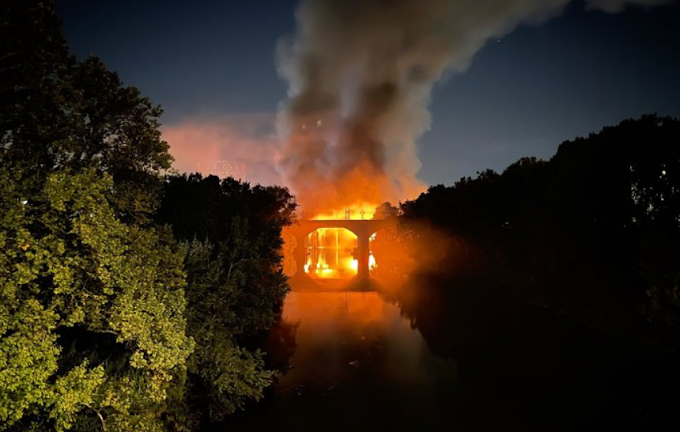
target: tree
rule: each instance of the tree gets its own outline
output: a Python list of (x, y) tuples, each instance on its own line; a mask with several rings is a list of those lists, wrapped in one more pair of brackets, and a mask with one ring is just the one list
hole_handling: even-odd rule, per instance
[[(567, 313), (583, 320), (625, 329), (642, 322), (641, 309), (649, 321), (677, 330), (680, 323), (680, 186), (680, 119), (646, 115), (638, 119), (630, 119), (592, 134), (562, 143), (554, 156), (547, 162), (524, 158), (508, 167), (500, 176), (490, 171), (480, 172), (477, 178), (463, 178), (451, 187), (434, 186), (415, 200), (402, 203), (400, 223), (423, 238), (427, 232), (420, 227), (429, 226), (462, 237), (464, 242), (483, 251), (483, 264), (476, 278), (491, 277), (496, 285), (515, 295)], [(442, 267), (461, 275), (453, 258)], [(447, 236), (435, 237), (428, 247), (433, 248)]]
[(184, 266), (188, 274), (187, 301), (188, 334), (196, 340), (196, 348), (189, 360), (187, 410), (215, 421), (245, 406), (246, 401), (261, 399), (264, 390), (272, 381), (273, 373), (265, 368), (263, 354), (257, 347), (257, 338), (277, 321), (285, 294), (289, 289), (282, 267), (281, 246), (281, 229), (292, 222), (296, 205), (286, 188), (254, 186), (228, 178), (222, 181), (213, 176), (204, 178), (196, 174), (189, 176), (176, 176), (168, 179), (158, 218), (159, 222), (171, 225), (176, 237), (187, 245), (188, 252)]
[(167, 144), (160, 139), (157, 118), (161, 111), (131, 87), (127, 87), (95, 57), (79, 62), (69, 54), (52, 1), (10, 0), (0, 3), (0, 251), (0, 430), (161, 430), (169, 397), (180, 398), (187, 358), (194, 344), (186, 334), (183, 258), (186, 252), (178, 248), (169, 231), (154, 226), (150, 220), (159, 196), (162, 172), (171, 164)]
[(674, 330), (676, 337), (680, 326), (680, 149), (677, 143), (680, 139), (680, 120), (654, 116), (644, 116), (638, 124), (624, 123), (626, 129), (620, 134), (644, 142), (644, 149), (634, 148), (629, 167), (631, 182), (630, 193), (634, 211), (629, 220), (640, 230), (640, 274), (647, 283), (646, 292), (645, 315), (652, 322)]
[(152, 229), (127, 225), (118, 220), (107, 198), (114, 186), (110, 176), (101, 177), (92, 169), (77, 173), (59, 172), (49, 175), (42, 193), (26, 197), (21, 186), (21, 174), (3, 168), (0, 175), (1, 213), (0, 246), (4, 252), (0, 257), (0, 418), (0, 429), (23, 428), (38, 424), (52, 424), (57, 431), (75, 427), (93, 430), (93, 420), (103, 430), (151, 430), (160, 428), (160, 416), (169, 386), (183, 375), (185, 362), (194, 344), (185, 334), (183, 253), (176, 248), (170, 236)]
[(136, 88), (123, 86), (118, 76), (107, 69), (99, 59), (92, 57), (80, 62), (70, 55), (61, 31), (54, 4), (50, 1), (36, 1), (8, 0), (0, 6), (0, 143), (0, 160), (5, 164), (12, 164), (32, 180), (32, 191), (38, 193), (49, 174), (55, 170), (93, 167), (112, 176), (115, 186), (111, 199), (115, 209), (125, 221), (145, 222), (156, 207), (161, 185), (161, 173), (169, 168), (172, 160), (167, 143), (161, 140), (158, 119), (162, 110), (142, 96)]
[(388, 219), (397, 217), (399, 212), (398, 208), (394, 206), (390, 202), (385, 202), (376, 207), (373, 219)]

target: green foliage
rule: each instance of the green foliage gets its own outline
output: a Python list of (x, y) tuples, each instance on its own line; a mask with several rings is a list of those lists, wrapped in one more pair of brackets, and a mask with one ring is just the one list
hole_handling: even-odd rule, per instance
[[(1, 209), (7, 217), (3, 218), (2, 241), (6, 249), (0, 261), (2, 315), (0, 347), (0, 419), (8, 428), (26, 416), (51, 419), (56, 430), (69, 430), (86, 408), (100, 415), (104, 424), (116, 424), (119, 431), (130, 412), (141, 412), (158, 423), (159, 405), (165, 400), (168, 387), (177, 374), (181, 374), (194, 342), (185, 335), (183, 252), (176, 249), (167, 234), (121, 223), (105, 197), (114, 185), (108, 174), (100, 177), (91, 169), (80, 173), (56, 172), (48, 177), (43, 193), (28, 200), (19, 199), (16, 183), (2, 191)], [(97, 338), (97, 334), (115, 336), (111, 346), (89, 346), (88, 351), (63, 349), (86, 338)], [(2, 169), (3, 184), (9, 185), (7, 171)]]
[(155, 209), (160, 188), (160, 174), (170, 167), (171, 159), (167, 143), (161, 140), (158, 120), (161, 110), (141, 95), (137, 88), (124, 86), (116, 74), (108, 70), (99, 59), (92, 57), (80, 62), (68, 53), (53, 3), (49, 1), (8, 0), (0, 6), (0, 83), (0, 160), (22, 170), (33, 193), (39, 193), (47, 176), (54, 170), (92, 168), (112, 175), (116, 188), (111, 191), (111, 203), (126, 221), (145, 221)]
[(54, 384), (54, 402), (51, 410), (49, 414), (49, 418), (54, 420), (56, 430), (69, 430), (77, 420), (79, 412), (85, 407), (91, 407), (95, 406), (95, 399), (96, 391), (104, 384), (105, 378), (105, 373), (102, 365), (92, 369), (87, 368), (87, 362), (86, 362), (72, 369), (64, 376), (59, 377)]
[(53, 393), (47, 381), (57, 369), (57, 360), (60, 350), (56, 343), (56, 336), (53, 331), (56, 326), (57, 316), (54, 312), (45, 310), (36, 299), (30, 299), (20, 302), (9, 302), (7, 296), (3, 294), (3, 327), (4, 331), (0, 340), (0, 424), (10, 426), (20, 420), (24, 415), (33, 413), (38, 409), (48, 406), (53, 399)]
[(81, 62), (69, 54), (53, 1), (8, 0), (0, 3), (0, 294), (0, 430), (149, 431), (197, 429), (204, 414), (216, 419), (243, 407), (248, 400), (259, 399), (272, 378), (257, 347), (257, 337), (274, 322), (288, 288), (280, 264), (281, 227), (291, 221), (295, 206), (287, 190), (212, 179), (169, 179), (161, 222), (175, 224), (172, 228), (184, 244), (177, 244), (170, 227), (161, 228), (154, 223), (163, 185), (163, 175), (173, 161), (159, 131), (160, 110), (134, 88), (126, 86), (94, 56)]
[(171, 224), (177, 237), (186, 242), (188, 251), (185, 263), (188, 284), (187, 291), (187, 332), (196, 340), (196, 347), (188, 363), (188, 404), (213, 421), (244, 407), (247, 401), (260, 399), (265, 388), (272, 382), (272, 372), (265, 369), (262, 352), (253, 347), (258, 336), (276, 322), (283, 300), (289, 289), (281, 267), (281, 228), (292, 221), (295, 203), (284, 188), (254, 186), (228, 179), (221, 182), (215, 177), (202, 178), (197, 175), (170, 178), (166, 185), (164, 198), (159, 213), (160, 221)]

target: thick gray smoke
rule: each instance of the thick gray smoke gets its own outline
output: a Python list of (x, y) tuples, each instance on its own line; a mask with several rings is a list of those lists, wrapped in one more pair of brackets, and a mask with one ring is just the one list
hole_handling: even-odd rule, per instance
[(629, 5), (653, 6), (672, 3), (675, 0), (586, 0), (587, 6), (594, 9), (599, 9), (606, 12), (613, 13), (621, 12)]
[[(297, 11), (297, 32), (292, 40), (284, 41), (279, 48), (279, 72), (290, 84), (288, 98), (279, 116), (279, 131), (285, 143), (281, 154), (280, 169), (304, 207), (311, 211), (352, 205), (360, 201), (374, 203), (411, 197), (423, 188), (416, 176), (420, 166), (416, 151), (416, 141), (430, 126), (431, 118), (428, 108), (432, 87), (446, 73), (466, 70), (473, 56), (489, 39), (501, 37), (522, 24), (539, 24), (560, 13), (569, 0), (302, 0)], [(628, 4), (652, 5), (666, 2), (662, 0), (586, 0), (587, 7), (610, 12), (620, 11)]]

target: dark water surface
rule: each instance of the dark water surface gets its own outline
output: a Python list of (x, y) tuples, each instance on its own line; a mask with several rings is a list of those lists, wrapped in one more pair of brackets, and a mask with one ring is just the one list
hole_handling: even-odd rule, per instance
[(251, 430), (300, 431), (432, 431), (447, 430), (474, 431), (517, 430), (566, 431), (631, 429), (636, 430), (678, 430), (680, 409), (680, 362), (676, 356), (643, 344), (610, 336), (544, 310), (527, 305), (459, 293), (452, 287), (424, 285), (395, 297), (376, 291), (358, 292), (298, 290), (289, 294), (284, 307), (283, 324), (295, 334), (288, 343), (292, 356), (288, 359), (289, 369), (279, 376), (278, 383), (265, 400), (210, 430), (218, 431)]

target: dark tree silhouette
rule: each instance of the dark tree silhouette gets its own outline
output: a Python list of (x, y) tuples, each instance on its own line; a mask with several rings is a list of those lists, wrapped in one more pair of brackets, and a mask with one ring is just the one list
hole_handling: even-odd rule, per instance
[[(589, 136), (562, 143), (554, 156), (548, 162), (524, 157), (500, 174), (490, 171), (480, 172), (476, 178), (463, 178), (450, 187), (434, 186), (417, 199), (401, 204), (402, 227), (432, 226), (455, 236), (476, 254), (456, 254), (454, 259), (475, 261), (476, 277), (493, 278), (501, 293), (519, 297), (567, 313), (594, 324), (622, 328), (639, 323), (642, 309), (649, 320), (677, 327), (678, 307), (680, 228), (680, 166), (680, 119), (648, 115), (637, 119), (627, 120)], [(453, 262), (439, 266), (459, 276), (462, 269)]]
[(296, 204), (286, 188), (254, 186), (228, 178), (222, 181), (212, 175), (206, 178), (195, 175), (168, 177), (158, 217), (159, 222), (171, 224), (176, 237), (185, 244), (188, 250), (185, 266), (188, 275), (187, 300), (187, 333), (195, 339), (196, 347), (188, 362), (187, 403), (180, 411), (197, 425), (204, 416), (213, 421), (222, 420), (224, 416), (244, 407), (247, 401), (262, 398), (264, 389), (272, 382), (272, 371), (266, 369), (263, 355), (257, 347), (257, 339), (276, 322), (285, 296), (289, 289), (281, 264), (281, 229), (293, 221)]

